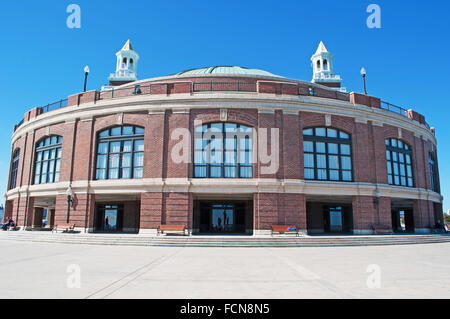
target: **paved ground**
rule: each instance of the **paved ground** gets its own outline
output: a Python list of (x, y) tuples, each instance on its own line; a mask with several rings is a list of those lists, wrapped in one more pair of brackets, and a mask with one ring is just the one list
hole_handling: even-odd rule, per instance
[(372, 247), (324, 248), (167, 248), (100, 246), (17, 242), (0, 240), (0, 249), (2, 256), (0, 263), (0, 298), (209, 298), (431, 298), (450, 298), (450, 244)]

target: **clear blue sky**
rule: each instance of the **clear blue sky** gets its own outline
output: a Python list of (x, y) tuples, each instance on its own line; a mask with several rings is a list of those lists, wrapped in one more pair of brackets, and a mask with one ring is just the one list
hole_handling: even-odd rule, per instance
[[(335, 72), (343, 77), (345, 86), (351, 91), (361, 91), (360, 67), (366, 67), (369, 93), (390, 102), (425, 114), (427, 120), (437, 132), (441, 183), (444, 197), (450, 196), (450, 169), (447, 161), (450, 157), (450, 127), (448, 121), (450, 65), (448, 55), (450, 51), (450, 5), (448, 1), (386, 1), (334, 0), (314, 1), (218, 0), (174, 1), (48, 1), (3, 1), (0, 12), (1, 74), (0, 79), (2, 115), (0, 119), (1, 132), (0, 147), (0, 193), (6, 192), (10, 155), (10, 139), (13, 127), (28, 109), (55, 101), (82, 90), (83, 84), (83, 66), (90, 65), (88, 89), (97, 89), (107, 82), (107, 77), (115, 68), (115, 54), (129, 37), (140, 56), (139, 78), (167, 75), (189, 68), (217, 65), (234, 65), (263, 69), (279, 75), (309, 81), (312, 76), (310, 59), (321, 39), (335, 56)], [(381, 6), (382, 29), (368, 29), (366, 8), (371, 2)], [(71, 2), (81, 6), (81, 29), (68, 29), (66, 8)], [(444, 210), (450, 209), (450, 201), (444, 200)]]

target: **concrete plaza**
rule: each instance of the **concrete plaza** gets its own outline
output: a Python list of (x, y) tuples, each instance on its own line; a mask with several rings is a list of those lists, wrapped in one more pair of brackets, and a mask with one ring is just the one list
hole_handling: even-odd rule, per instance
[(450, 243), (435, 244), (369, 247), (315, 248), (172, 248), (107, 246), (19, 242), (8, 240), (0, 240), (2, 255), (0, 263), (0, 298), (202, 298), (344, 298), (450, 298)]

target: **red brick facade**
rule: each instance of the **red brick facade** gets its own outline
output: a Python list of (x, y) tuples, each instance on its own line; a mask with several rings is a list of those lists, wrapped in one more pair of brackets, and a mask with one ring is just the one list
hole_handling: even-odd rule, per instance
[[(303, 129), (314, 127), (332, 127), (348, 133), (351, 137), (353, 172), (353, 183), (346, 183), (352, 187), (380, 185), (387, 185), (386, 152), (385, 139), (392, 138), (402, 140), (412, 147), (415, 189), (431, 190), (428, 155), (436, 150), (430, 140), (412, 131), (355, 116), (343, 116), (300, 109), (296, 112), (284, 109), (258, 110), (257, 105), (239, 108), (219, 107), (192, 107), (187, 100), (178, 108), (155, 107), (151, 110), (117, 112), (76, 118), (62, 123), (41, 126), (27, 131), (13, 140), (12, 153), (17, 149), (21, 150), (17, 178), (17, 188), (14, 197), (9, 191), (5, 209), (5, 216), (12, 216), (20, 226), (37, 227), (42, 216), (41, 196), (53, 199), (54, 224), (70, 222), (81, 228), (94, 230), (96, 203), (118, 201), (124, 204), (124, 229), (153, 230), (163, 224), (181, 224), (192, 230), (194, 226), (194, 207), (198, 194), (187, 186), (176, 189), (163, 183), (177, 179), (182, 184), (193, 180), (193, 155), (191, 151), (191, 163), (175, 163), (171, 157), (171, 150), (179, 142), (171, 137), (175, 129), (185, 129), (192, 133), (195, 123), (201, 120), (203, 124), (222, 121), (219, 109), (227, 109), (227, 122), (239, 123), (257, 129), (269, 128), (268, 149), (279, 148), (279, 168), (276, 173), (262, 174), (260, 161), (254, 164), (253, 180), (269, 180), (275, 182), (292, 181), (300, 183), (304, 182), (303, 143)], [(111, 181), (109, 185), (96, 188), (95, 180), (97, 135), (101, 130), (118, 125), (135, 125), (145, 128), (145, 147), (143, 180), (151, 180), (160, 186), (162, 190), (156, 191), (151, 187), (138, 191), (126, 187), (121, 194), (121, 180)], [(340, 201), (339, 195), (332, 198), (326, 194), (303, 193), (301, 189), (289, 192), (275, 185), (273, 191), (265, 189), (246, 194), (246, 201), (253, 201), (251, 214), (254, 230), (270, 230), (272, 225), (295, 225), (300, 229), (307, 231), (307, 203), (321, 201), (325, 203)], [(415, 229), (431, 229), (442, 215), (440, 203), (417, 198), (392, 198), (384, 194), (379, 198), (367, 193), (361, 195), (342, 194), (341, 203), (351, 206), (353, 230), (357, 233), (372, 230), (374, 225), (382, 225), (392, 228), (391, 207), (402, 200), (409, 201), (413, 212)], [(61, 168), (59, 186), (43, 185), (51, 195), (36, 192), (34, 196), (33, 176), (36, 142), (49, 135), (58, 135), (63, 137)], [(309, 86), (301, 83), (278, 83), (267, 81), (259, 81), (255, 93), (269, 96), (301, 96)], [(320, 86), (315, 85), (319, 98), (333, 99), (380, 109), (380, 99), (358, 94), (349, 95), (348, 100), (339, 92)], [(152, 94), (174, 95), (193, 93), (192, 82), (167, 83), (153, 84), (148, 91)], [(69, 96), (69, 108), (90, 103), (99, 103), (100, 92), (93, 91)], [(216, 190), (209, 196), (219, 200), (223, 198), (233, 199), (233, 191), (224, 187), (219, 194)], [(25, 114), (25, 123), (41, 117), (39, 108)], [(423, 116), (411, 110), (407, 115), (412, 120), (422, 124), (426, 123)], [(70, 183), (75, 191), (72, 207), (68, 202), (65, 191)], [(271, 144), (271, 128), (279, 128), (279, 139), (275, 145)], [(135, 196), (133, 201), (125, 196)], [(256, 82), (255, 79), (239, 79)], [(194, 141), (192, 136), (191, 149)]]

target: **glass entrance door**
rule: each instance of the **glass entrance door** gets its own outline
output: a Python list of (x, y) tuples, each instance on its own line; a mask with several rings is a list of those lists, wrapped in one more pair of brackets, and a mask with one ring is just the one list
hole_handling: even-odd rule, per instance
[(414, 225), (413, 210), (411, 209), (404, 209), (400, 208), (398, 209), (393, 209), (392, 212), (392, 221), (393, 231), (396, 232), (414, 232)]
[(219, 202), (202, 202), (200, 205), (200, 223), (199, 228), (201, 233), (222, 234), (241, 233), (245, 233), (245, 204), (240, 203), (226, 202), (221, 203)]
[(339, 208), (330, 208), (329, 212), (330, 224), (330, 232), (342, 232), (343, 230), (343, 220), (342, 211), (339, 206)]
[(228, 233), (234, 231), (234, 205), (212, 205), (211, 215), (211, 219), (212, 228), (213, 232), (221, 232)]
[(123, 205), (97, 205), (97, 213), (95, 229), (96, 231), (109, 232), (117, 232), (122, 231), (123, 215)]
[(325, 233), (350, 233), (353, 227), (352, 210), (351, 206), (345, 205), (333, 206), (323, 205), (323, 228)]

